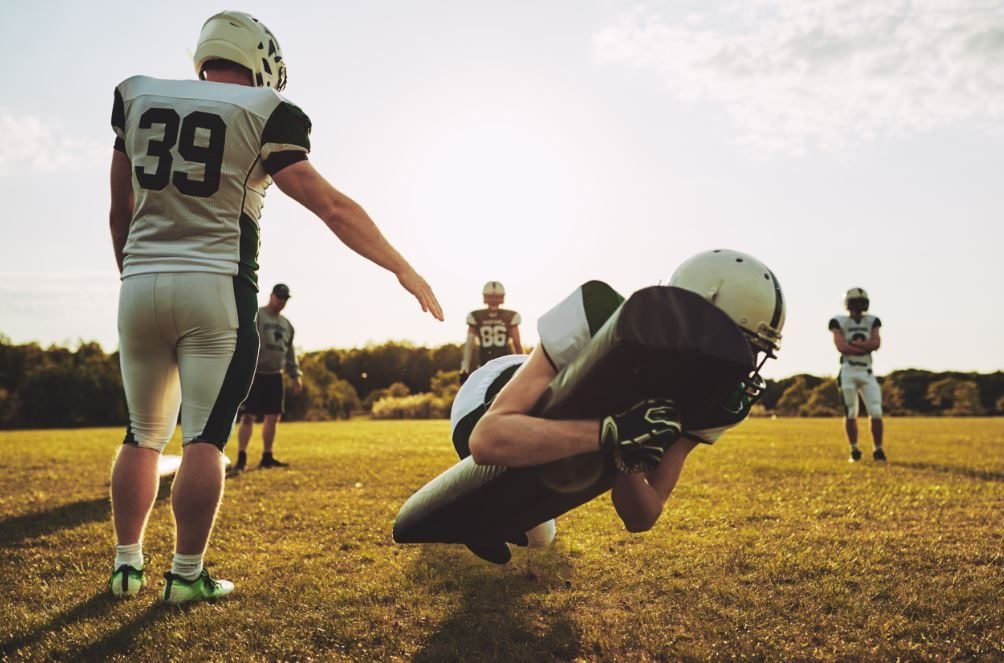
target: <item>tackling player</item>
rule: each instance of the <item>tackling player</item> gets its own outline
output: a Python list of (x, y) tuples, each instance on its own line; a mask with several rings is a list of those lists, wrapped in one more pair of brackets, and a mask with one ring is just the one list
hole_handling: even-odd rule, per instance
[[(765, 385), (758, 372), (767, 358), (776, 357), (785, 317), (785, 306), (781, 287), (771, 271), (754, 257), (731, 250), (714, 250), (692, 256), (675, 271), (667, 284), (695, 292), (721, 308), (745, 333), (758, 359), (757, 367), (697, 429), (682, 431), (673, 401), (658, 399), (644, 400), (625, 412), (589, 420), (550, 420), (529, 414), (556, 374), (586, 348), (593, 336), (624, 299), (607, 285), (596, 281), (587, 283), (538, 319), (539, 344), (528, 356), (511, 356), (493, 360), (474, 373), (458, 393), (451, 414), (452, 440), (461, 458), (471, 455), (477, 463), (513, 467), (537, 465), (599, 449), (611, 455), (620, 472), (614, 482), (611, 499), (628, 532), (646, 531), (654, 525), (678, 479), (686, 456), (699, 444), (712, 444), (727, 430), (745, 419)], [(469, 546), (477, 555), (497, 563), (507, 562), (511, 554), (506, 544)], [(529, 544), (535, 547), (545, 545), (554, 537), (554, 521), (546, 522), (527, 533)]]
[(849, 462), (858, 462), (862, 455), (858, 445), (858, 428), (857, 424), (859, 393), (869, 416), (873, 445), (873, 460), (885, 462), (886, 456), (883, 447), (882, 390), (873, 372), (871, 353), (881, 346), (880, 330), (881, 322), (877, 316), (867, 313), (870, 304), (868, 295), (863, 288), (850, 288), (844, 298), (844, 305), (850, 315), (838, 315), (830, 320), (829, 325), (835, 346), (841, 354), (837, 382), (845, 409), (845, 432), (851, 448)]
[(519, 313), (500, 307), (504, 303), (505, 293), (504, 286), (498, 281), (490, 281), (483, 287), (483, 300), (487, 308), (472, 311), (467, 317), (468, 332), (460, 372), (460, 383), (464, 383), (472, 370), (476, 369), (489, 361), (506, 355), (523, 353), (519, 331), (521, 320)]
[(309, 162), (311, 120), (279, 93), (286, 85), (286, 66), (277, 39), (260, 21), (245, 13), (225, 11), (206, 20), (193, 58), (198, 80), (163, 80), (142, 76), (129, 77), (115, 88), (111, 122), (116, 135), (111, 165), (110, 226), (115, 256), (122, 275), (118, 319), (121, 365), (130, 423), (111, 476), (111, 496), (117, 545), (110, 589), (115, 596), (134, 596), (146, 583), (141, 538), (158, 489), (157, 462), (175, 427), (180, 407), (184, 452), (171, 494), (177, 534), (172, 570), (165, 575), (164, 601), (172, 603), (223, 596), (234, 590), (231, 582), (212, 579), (203, 567), (203, 557), (223, 491), (223, 448), (231, 435), (237, 408), (249, 392), (259, 341), (255, 325), (259, 223), (265, 191), (271, 183), (318, 216), (346, 246), (395, 275), (402, 286), (417, 298), (423, 310), (442, 320), (442, 311), (429, 285), (390, 244), (360, 205), (330, 185)]

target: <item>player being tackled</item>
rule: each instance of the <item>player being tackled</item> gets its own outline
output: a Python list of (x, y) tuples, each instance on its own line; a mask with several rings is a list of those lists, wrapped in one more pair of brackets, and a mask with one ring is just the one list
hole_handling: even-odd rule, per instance
[[(540, 465), (601, 449), (619, 473), (613, 481), (612, 496), (615, 509), (629, 532), (648, 531), (661, 515), (665, 503), (677, 483), (686, 457), (699, 444), (711, 445), (729, 429), (744, 420), (765, 387), (759, 370), (778, 351), (785, 318), (785, 304), (781, 287), (771, 270), (756, 258), (740, 252), (722, 249), (697, 254), (680, 265), (666, 285), (693, 292), (721, 309), (744, 332), (755, 361), (751, 371), (722, 403), (708, 403), (705, 413), (685, 428), (675, 402), (663, 399), (646, 399), (619, 413), (597, 413), (596, 419), (550, 419), (530, 414), (555, 376), (581, 354), (624, 299), (607, 285), (594, 280), (582, 286), (537, 320), (540, 342), (528, 356), (509, 356), (492, 360), (472, 374), (458, 393), (451, 414), (451, 433), (460, 458), (471, 455), (477, 464), (516, 468)], [(511, 556), (507, 543), (469, 545), (476, 554), (496, 563), (505, 563)], [(548, 521), (526, 533), (525, 542), (547, 545), (555, 534), (554, 521)]]

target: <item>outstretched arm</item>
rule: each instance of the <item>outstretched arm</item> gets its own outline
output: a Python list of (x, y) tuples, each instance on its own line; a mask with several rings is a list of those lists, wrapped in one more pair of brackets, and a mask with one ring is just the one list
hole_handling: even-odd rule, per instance
[(386, 239), (364, 209), (349, 197), (336, 189), (321, 176), (309, 161), (303, 160), (286, 167), (271, 175), (279, 189), (318, 216), (345, 245), (360, 255), (395, 274), (403, 287), (418, 299), (423, 311), (429, 311), (437, 320), (443, 320), (442, 309), (430, 286), (411, 266)]
[(615, 508), (629, 532), (641, 532), (649, 530), (661, 515), (663, 508), (678, 480), (685, 460), (690, 451), (696, 446), (697, 442), (681, 437), (667, 448), (659, 465), (653, 472), (646, 473), (618, 474), (614, 480), (612, 497)]
[(109, 222), (114, 252), (120, 274), (123, 268), (124, 248), (132, 218), (134, 205), (134, 197), (131, 180), (131, 166), (128, 156), (122, 151), (117, 149), (113, 151), (110, 172), (110, 203)]

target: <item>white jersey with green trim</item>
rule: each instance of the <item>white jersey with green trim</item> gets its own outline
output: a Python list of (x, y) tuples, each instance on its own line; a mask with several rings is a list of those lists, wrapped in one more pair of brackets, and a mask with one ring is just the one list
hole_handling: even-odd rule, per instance
[[(577, 357), (623, 302), (624, 298), (607, 284), (590, 280), (547, 312), (539, 319), (537, 325), (540, 345), (556, 370), (560, 371)], [(749, 416), (750, 401), (737, 384), (737, 389), (721, 405), (702, 417), (700, 429), (684, 430), (684, 437), (707, 444), (712, 444), (725, 432)]]
[(271, 174), (306, 157), (309, 150), (310, 121), (302, 111), (271, 89), (195, 80), (165, 80), (136, 75), (116, 86), (112, 122), (117, 138), (114, 146), (128, 156), (131, 166), (135, 208), (124, 252), (123, 278), (144, 273), (175, 272), (206, 272), (239, 275), (256, 285), (259, 222), (266, 188), (271, 184)]
[[(829, 321), (829, 330), (834, 331), (839, 331), (847, 342), (858, 341), (865, 341), (871, 338), (871, 334), (875, 328), (881, 327), (881, 321), (877, 316), (867, 313), (856, 319), (849, 315), (836, 315)], [(863, 369), (872, 369), (872, 353), (868, 352), (861, 355), (841, 354), (841, 364)]]

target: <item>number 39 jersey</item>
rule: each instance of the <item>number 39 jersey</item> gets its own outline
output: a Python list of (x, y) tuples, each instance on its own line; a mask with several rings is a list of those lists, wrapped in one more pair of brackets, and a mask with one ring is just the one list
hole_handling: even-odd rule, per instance
[(125, 248), (123, 277), (156, 272), (206, 272), (238, 275), (257, 287), (259, 224), (266, 188), (272, 183), (271, 175), (307, 157), (311, 124), (305, 113), (271, 89), (195, 80), (162, 80), (138, 75), (122, 82), (116, 89), (111, 123), (117, 136), (114, 146), (128, 156), (132, 171), (134, 211)]
[(467, 317), (467, 324), (474, 329), (479, 341), (480, 348), (478, 365), (482, 365), (491, 360), (499, 357), (511, 354), (510, 345), (511, 329), (521, 323), (520, 315), (515, 311), (504, 309), (497, 309), (493, 310), (489, 308), (472, 311)]

